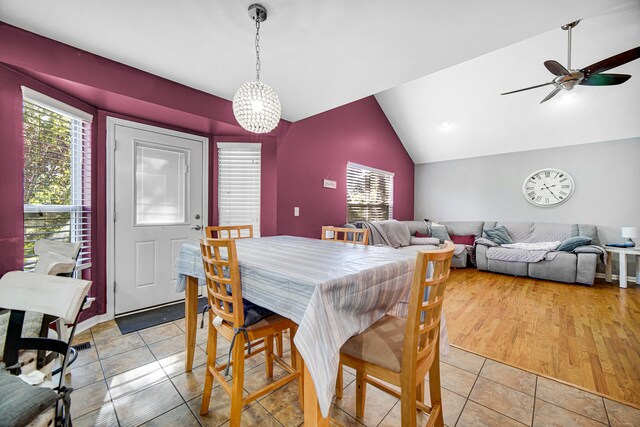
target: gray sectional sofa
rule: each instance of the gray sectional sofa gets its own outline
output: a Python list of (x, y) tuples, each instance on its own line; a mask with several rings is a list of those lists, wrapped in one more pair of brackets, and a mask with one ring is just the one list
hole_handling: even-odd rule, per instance
[(561, 282), (592, 285), (594, 281), (599, 258), (607, 255), (599, 241), (596, 227), (592, 225), (580, 224), (559, 224), (532, 222), (484, 222), (484, 229), (488, 229), (503, 226), (507, 229), (514, 242), (528, 242), (563, 241), (571, 237), (580, 236), (592, 237), (592, 245), (580, 247), (571, 252), (556, 252), (552, 259), (547, 259), (536, 262), (529, 262), (507, 261), (492, 259), (487, 255), (490, 245), (476, 244), (476, 262), (478, 269), (519, 276), (524, 276)]
[[(475, 245), (456, 244), (452, 267), (462, 268), (474, 264), (480, 270), (489, 271), (517, 276), (522, 276), (561, 282), (593, 285), (597, 268), (605, 260), (606, 252), (600, 243), (596, 226), (583, 224), (561, 224), (533, 222), (459, 221), (438, 222), (445, 226), (449, 235), (458, 236), (475, 235)], [(586, 236), (592, 239), (591, 245), (579, 247), (570, 252), (552, 251), (534, 261), (521, 261), (517, 259), (503, 260), (495, 254), (500, 250), (492, 249), (499, 246), (487, 239), (484, 230), (505, 226), (514, 243), (532, 243), (562, 241), (574, 236)], [(398, 242), (392, 240), (391, 245), (401, 250), (428, 250), (437, 248), (431, 241), (427, 244), (413, 244), (429, 240), (413, 238), (416, 233), (430, 234), (429, 225), (424, 221), (399, 221), (407, 227), (395, 228), (391, 234), (399, 235)], [(389, 244), (385, 235), (383, 241), (379, 238), (370, 239), (371, 244)], [(407, 228), (410, 234), (404, 237)]]

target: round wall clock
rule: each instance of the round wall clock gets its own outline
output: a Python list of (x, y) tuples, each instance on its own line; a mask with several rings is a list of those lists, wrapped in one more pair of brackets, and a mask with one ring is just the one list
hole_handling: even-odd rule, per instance
[(544, 168), (529, 175), (525, 180), (522, 186), (522, 191), (524, 196), (527, 201), (534, 205), (542, 207), (551, 207), (563, 203), (570, 198), (574, 191), (575, 186), (573, 178), (567, 172), (554, 168)]

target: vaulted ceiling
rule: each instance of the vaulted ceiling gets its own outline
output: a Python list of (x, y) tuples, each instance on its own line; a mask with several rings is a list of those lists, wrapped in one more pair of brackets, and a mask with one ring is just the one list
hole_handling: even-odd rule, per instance
[[(552, 89), (553, 85), (505, 96), (500, 93), (550, 82), (554, 76), (542, 65), (545, 60), (552, 59), (567, 65), (567, 32), (558, 28), (393, 88), (375, 95), (407, 150), (416, 164), (430, 162), (630, 138), (640, 136), (640, 59), (608, 71), (612, 73), (631, 74), (632, 78), (622, 85), (601, 87), (576, 86), (571, 92), (563, 91), (544, 104), (539, 103)], [(572, 68), (581, 68), (640, 45), (640, 4), (637, 0), (624, 3), (596, 16), (587, 16), (573, 29)]]
[[(270, 16), (261, 28), (262, 81), (272, 86), (280, 96), (285, 120), (298, 121), (374, 93), (416, 163), (523, 149), (518, 139), (558, 116), (560, 101), (541, 110), (538, 102), (545, 90), (499, 98), (499, 92), (547, 81), (549, 77), (541, 62), (553, 58), (564, 62), (566, 41), (560, 25), (584, 17), (574, 34), (574, 64), (585, 65), (638, 44), (638, 29), (629, 23), (632, 17), (621, 16), (624, 32), (616, 33), (617, 18), (611, 18), (599, 27), (588, 21), (617, 6), (638, 5), (637, 0), (493, 0), (489, 2), (470, 1), (380, 0), (264, 0)], [(0, 20), (36, 33), (230, 100), (239, 85), (254, 78), (254, 25), (246, 14), (250, 1), (194, 0), (183, 2), (172, 0), (19, 0), (0, 0)], [(600, 92), (598, 111), (615, 108), (620, 97), (637, 95), (639, 75), (619, 88), (578, 88), (576, 95), (592, 100)], [(571, 139), (579, 116), (592, 102), (574, 107), (565, 127), (557, 123), (558, 134), (535, 133), (539, 145)], [(630, 127), (624, 113), (615, 122), (616, 128)], [(438, 127), (444, 120), (452, 123), (447, 134)], [(509, 125), (514, 129), (509, 133), (498, 132)], [(617, 136), (630, 133), (621, 131), (610, 135)], [(592, 138), (607, 137), (596, 132)]]

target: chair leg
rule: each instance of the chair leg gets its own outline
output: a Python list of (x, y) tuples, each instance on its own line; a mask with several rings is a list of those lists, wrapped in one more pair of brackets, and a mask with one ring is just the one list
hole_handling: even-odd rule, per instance
[(358, 370), (356, 373), (356, 413), (357, 417), (362, 418), (364, 417), (364, 413), (366, 396), (366, 388), (365, 375), (363, 371)]
[(342, 363), (339, 363), (339, 367), (337, 377), (336, 383), (335, 394), (337, 399), (342, 399), (343, 397), (343, 367)]
[(417, 397), (417, 387), (409, 385), (405, 387), (401, 387), (401, 425), (404, 427), (416, 427), (417, 421), (417, 407), (416, 403)]
[(208, 327), (207, 352), (207, 359), (205, 383), (200, 412), (201, 416), (207, 414), (209, 410), (210, 398), (214, 381), (214, 377), (210, 370), (211, 369), (215, 369), (216, 358), (217, 354), (217, 330), (211, 324), (211, 318)]
[(276, 339), (276, 345), (277, 353), (278, 357), (282, 358), (284, 353), (283, 346), (283, 330), (275, 335)]
[(296, 348), (295, 350), (297, 354), (296, 359), (296, 370), (300, 371), (300, 376), (298, 380), (298, 388), (299, 406), (304, 413), (304, 363), (302, 357), (298, 352)]
[(294, 344), (294, 340), (296, 332), (297, 332), (297, 328), (291, 328), (289, 332), (290, 351), (291, 357), (291, 365), (296, 368), (297, 364), (297, 363), (295, 359), (298, 355), (296, 351), (294, 351), (295, 346)]
[[(231, 405), (229, 427), (240, 427), (241, 415), (243, 404), (244, 367), (245, 361), (244, 355), (245, 347), (245, 340), (243, 334), (238, 334), (233, 348), (232, 384), (231, 391)], [(273, 339), (273, 337), (268, 337), (268, 341)]]
[(425, 401), (425, 389), (424, 378), (423, 381), (417, 386), (416, 393), (417, 400), (422, 403), (426, 402)]
[[(439, 408), (437, 417), (436, 417), (431, 424), (431, 418), (429, 425), (432, 425), (440, 427), (444, 426), (441, 390), (440, 373), (439, 354), (437, 354), (433, 363), (429, 371), (429, 389), (431, 402), (431, 406), (435, 411), (435, 408)], [(435, 351), (440, 351), (437, 347)]]
[(273, 378), (273, 372), (274, 358), (273, 354), (274, 348), (273, 341), (274, 343), (274, 335), (270, 335), (265, 338), (265, 372), (267, 379), (272, 380)]

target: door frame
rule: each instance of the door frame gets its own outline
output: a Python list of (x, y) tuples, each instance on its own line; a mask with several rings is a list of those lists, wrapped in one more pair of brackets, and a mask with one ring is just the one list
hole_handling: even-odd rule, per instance
[(115, 129), (117, 125), (133, 128), (139, 130), (148, 131), (202, 142), (203, 150), (202, 155), (203, 177), (203, 199), (202, 222), (204, 228), (208, 225), (209, 171), (209, 138), (202, 136), (145, 124), (133, 121), (107, 116), (106, 121), (106, 142), (105, 146), (106, 152), (106, 236), (107, 243), (106, 258), (107, 269), (106, 304), (107, 309), (106, 320), (112, 320), (115, 316), (115, 289), (114, 285), (115, 277), (115, 233), (114, 218), (115, 196), (114, 192), (115, 180), (115, 161), (114, 157), (115, 137)]

